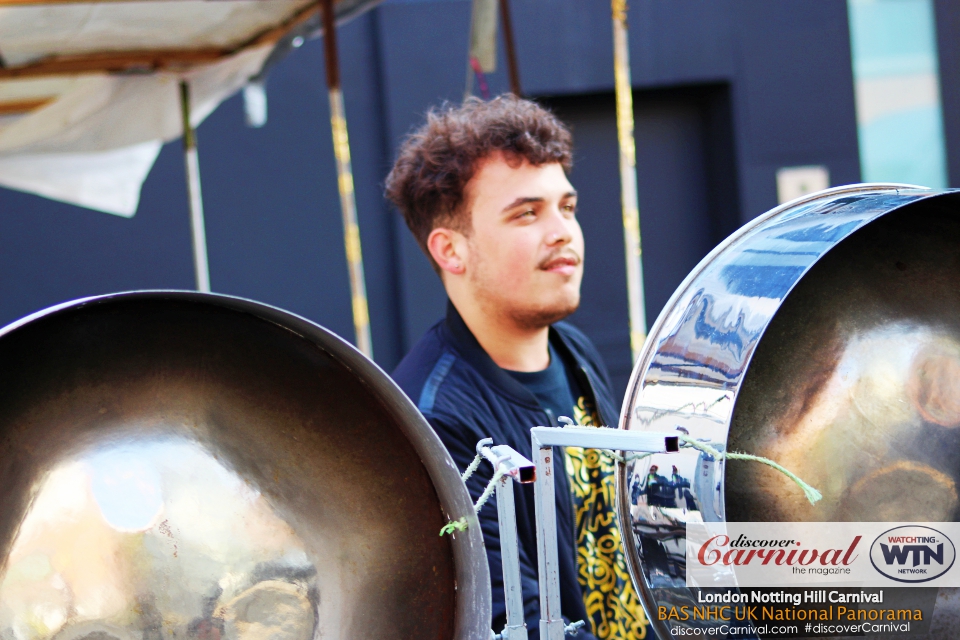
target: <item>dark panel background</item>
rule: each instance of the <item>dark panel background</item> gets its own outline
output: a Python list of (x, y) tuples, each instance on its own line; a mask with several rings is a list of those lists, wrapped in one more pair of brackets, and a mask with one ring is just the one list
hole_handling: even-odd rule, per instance
[(948, 184), (952, 186), (960, 185), (960, 80), (960, 15), (960, 4), (951, 0), (934, 0), (934, 4), (939, 58), (939, 73), (947, 159)]
[[(630, 32), (638, 137), (640, 194), (649, 322), (692, 266), (730, 230), (775, 205), (775, 172), (781, 165), (827, 164), (834, 184), (857, 181), (859, 170), (845, 0), (711, 0), (635, 0), (630, 6)], [(227, 101), (198, 129), (213, 290), (261, 300), (299, 313), (352, 340), (349, 294), (324, 88), (322, 42), (310, 41), (273, 69), (268, 82), (269, 124), (260, 130), (244, 127), (240, 97)], [(429, 107), (463, 97), (470, 4), (467, 0), (390, 0), (342, 28), (339, 41), (377, 363), (389, 371), (444, 308), (440, 283), (397, 216), (382, 199), (382, 183), (400, 141)], [(583, 195), (581, 203), (589, 251), (583, 309), (573, 318), (600, 346), (622, 389), (630, 369), (612, 89), (612, 50), (609, 4), (566, 0), (512, 0), (521, 76), (527, 93), (543, 98), (573, 125), (577, 147), (573, 180)], [(69, 298), (127, 289), (194, 286), (180, 143), (166, 145), (144, 188), (139, 212), (129, 220), (0, 189), (0, 324)], [(958, 51), (941, 61), (945, 113), (952, 114)], [(508, 89), (503, 63), (488, 79), (494, 93)], [(954, 159), (958, 130), (948, 122), (948, 150)], [(939, 14), (955, 21), (957, 10), (938, 0)], [(956, 47), (941, 33), (941, 49)]]

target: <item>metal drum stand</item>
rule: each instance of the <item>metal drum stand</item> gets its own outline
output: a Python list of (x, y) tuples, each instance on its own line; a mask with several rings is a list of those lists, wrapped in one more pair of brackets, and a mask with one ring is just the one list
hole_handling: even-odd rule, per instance
[(531, 429), (532, 450), (538, 461), (532, 462), (511, 447), (504, 445), (488, 447), (489, 439), (480, 442), (476, 450), (493, 464), (495, 471), (502, 471), (501, 477), (496, 480), (496, 490), (507, 623), (501, 634), (491, 636), (496, 640), (526, 640), (528, 636), (524, 620), (514, 497), (512, 483), (534, 483), (537, 531), (538, 567), (541, 619), (539, 625), (542, 640), (563, 640), (566, 635), (574, 633), (586, 624), (583, 620), (566, 625), (562, 617), (560, 602), (553, 454), (553, 447), (578, 447), (640, 453), (670, 453), (679, 451), (678, 435), (654, 432), (634, 432), (608, 428), (570, 426), (565, 427), (536, 427)]

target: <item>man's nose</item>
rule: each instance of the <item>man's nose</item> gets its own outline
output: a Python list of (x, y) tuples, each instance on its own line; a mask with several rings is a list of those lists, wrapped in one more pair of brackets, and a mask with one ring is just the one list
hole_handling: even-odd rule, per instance
[(572, 225), (577, 223), (568, 219), (561, 213), (559, 209), (552, 211), (549, 217), (549, 228), (546, 235), (546, 242), (550, 246), (567, 244), (571, 242), (573, 235)]

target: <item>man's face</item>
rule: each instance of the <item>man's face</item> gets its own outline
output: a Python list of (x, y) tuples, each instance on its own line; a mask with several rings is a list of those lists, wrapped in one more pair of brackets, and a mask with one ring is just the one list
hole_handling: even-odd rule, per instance
[(471, 227), (466, 236), (466, 251), (463, 257), (467, 286), (484, 312), (510, 319), (522, 328), (541, 328), (572, 314), (578, 308), (583, 267), (584, 243), (582, 232), (575, 215), (577, 201), (575, 192), (559, 162), (535, 166), (526, 161), (512, 166), (501, 153), (483, 160), (475, 176), (468, 182), (465, 195)]

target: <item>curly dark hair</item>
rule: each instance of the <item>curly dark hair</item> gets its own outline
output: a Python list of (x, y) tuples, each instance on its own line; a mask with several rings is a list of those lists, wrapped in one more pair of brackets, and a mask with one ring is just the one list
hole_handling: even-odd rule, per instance
[(386, 180), (386, 195), (399, 209), (421, 248), (437, 270), (426, 243), (431, 231), (438, 226), (447, 225), (463, 233), (469, 233), (470, 222), (464, 207), (464, 188), (476, 172), (479, 162), (494, 153), (503, 152), (509, 162), (516, 161), (518, 165), (524, 160), (536, 166), (557, 162), (569, 173), (572, 163), (572, 138), (570, 132), (557, 117), (533, 102), (507, 94), (487, 102), (471, 97), (459, 106), (447, 104), (426, 114), (426, 123), (406, 138), (394, 166)]

